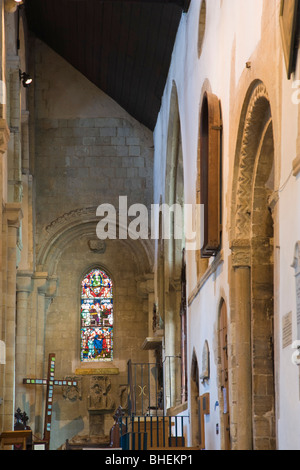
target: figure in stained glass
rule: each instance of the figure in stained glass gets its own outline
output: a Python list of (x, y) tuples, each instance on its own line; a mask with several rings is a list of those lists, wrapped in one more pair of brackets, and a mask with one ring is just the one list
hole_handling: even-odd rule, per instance
[(113, 285), (111, 280), (105, 272), (99, 269), (92, 269), (83, 279), (81, 289), (81, 361), (110, 361), (113, 357)]

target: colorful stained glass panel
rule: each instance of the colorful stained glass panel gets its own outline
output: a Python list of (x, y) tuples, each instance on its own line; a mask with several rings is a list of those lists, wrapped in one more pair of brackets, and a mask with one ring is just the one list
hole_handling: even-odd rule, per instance
[(113, 285), (111, 280), (105, 272), (99, 269), (93, 269), (84, 277), (81, 287), (81, 361), (85, 362), (96, 361), (109, 361), (113, 359)]

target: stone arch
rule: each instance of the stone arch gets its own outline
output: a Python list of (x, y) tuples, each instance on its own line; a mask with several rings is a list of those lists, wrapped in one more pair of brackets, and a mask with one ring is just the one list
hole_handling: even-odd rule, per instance
[[(167, 408), (176, 406), (181, 404), (181, 376), (180, 372), (181, 368), (181, 320), (180, 316), (181, 294), (182, 257), (185, 244), (183, 229), (183, 224), (179, 224), (184, 221), (184, 172), (181, 129), (178, 97), (176, 84), (173, 82), (170, 100), (170, 105), (168, 129), (165, 182), (165, 194), (164, 201), (170, 208), (174, 205), (180, 206), (182, 217), (180, 221), (171, 213), (172, 218), (170, 222), (171, 228), (171, 234), (170, 239), (163, 240), (164, 262), (164, 281), (165, 285), (164, 304), (164, 327), (166, 348), (165, 353), (168, 357), (170, 362), (167, 374), (170, 374), (170, 379), (167, 378), (170, 384), (170, 397), (172, 397), (167, 404)], [(181, 232), (181, 238), (177, 239), (173, 236), (178, 227)]]
[[(127, 317), (141, 323), (144, 336), (137, 339), (142, 344), (148, 333), (148, 323), (150, 318), (149, 305), (149, 300), (153, 293), (153, 240), (134, 240), (129, 238), (124, 240), (98, 240), (96, 234), (96, 226), (100, 219), (95, 216), (96, 208), (92, 207), (85, 209), (79, 209), (66, 214), (53, 221), (42, 231), (37, 253), (37, 272), (43, 274), (47, 279), (55, 284), (56, 288), (51, 294), (52, 302), (47, 304), (45, 312), (45, 321), (47, 325), (47, 336), (46, 341), (58, 348), (53, 330), (54, 319), (61, 324), (61, 332), (64, 326), (59, 312), (63, 312), (66, 296), (71, 296), (72, 319), (72, 326), (76, 340), (72, 352), (75, 362), (79, 361), (80, 341), (80, 319), (78, 314), (80, 302), (79, 289), (79, 279), (89, 267), (100, 266), (107, 272), (112, 279), (116, 288), (114, 296), (115, 313), (114, 324), (117, 332), (115, 338), (118, 343), (115, 349), (117, 361), (121, 356), (121, 350), (124, 340), (121, 332), (124, 327), (128, 329), (131, 321), (126, 321)], [(137, 347), (136, 356), (144, 355), (146, 360), (147, 352), (141, 352)], [(130, 310), (130, 302), (135, 305)], [(69, 271), (70, 282), (66, 277)], [(142, 334), (136, 328), (136, 334)]]
[(235, 159), (234, 179), (231, 220), (231, 243), (233, 272), (231, 291), (232, 303), (231, 308), (235, 315), (235, 359), (237, 367), (233, 373), (237, 375), (233, 382), (238, 383), (239, 393), (236, 407), (233, 411), (234, 420), (238, 430), (234, 444), (237, 448), (256, 449), (275, 449), (275, 408), (273, 342), (274, 291), (273, 282), (273, 220), (270, 199), (274, 191), (274, 145), (271, 107), (266, 87), (261, 81), (257, 80), (250, 87), (245, 100), (242, 112)]
[[(96, 234), (96, 225), (99, 220), (96, 216), (96, 207), (89, 207), (91, 208), (78, 209), (65, 214), (53, 221), (45, 227), (42, 237), (42, 241), (39, 245), (37, 256), (37, 266), (40, 271), (47, 272), (50, 277), (55, 276), (58, 262), (62, 254), (68, 245), (74, 240), (79, 237), (86, 237), (104, 246), (108, 242), (98, 240)], [(151, 272), (153, 268), (153, 244), (149, 235), (149, 239), (134, 240), (129, 237), (124, 240), (118, 240), (121, 244), (131, 250), (132, 255), (135, 260), (138, 267), (138, 271), (140, 275)], [(119, 226), (117, 215), (117, 231)]]
[(257, 141), (257, 137), (262, 135), (271, 118), (271, 111), (268, 94), (265, 85), (259, 81), (255, 81), (251, 86), (246, 97), (241, 116), (239, 133), (235, 158), (234, 177), (232, 216), (231, 226), (232, 230), (231, 239), (245, 239), (250, 233), (251, 217), (251, 199), (249, 199), (249, 190), (253, 181), (253, 171), (258, 150)]

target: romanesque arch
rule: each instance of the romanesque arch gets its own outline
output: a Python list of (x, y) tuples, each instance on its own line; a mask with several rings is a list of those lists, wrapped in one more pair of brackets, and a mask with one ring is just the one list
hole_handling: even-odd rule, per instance
[[(165, 295), (164, 302), (165, 314), (164, 323), (165, 327), (166, 361), (167, 381), (166, 397), (167, 401), (167, 408), (176, 406), (181, 404), (181, 387), (182, 387), (180, 370), (182, 369), (181, 358), (181, 324), (180, 311), (182, 292), (182, 261), (183, 251), (185, 244), (182, 221), (183, 217), (178, 220), (171, 212), (171, 234), (170, 239), (163, 240), (164, 262), (164, 273)], [(173, 84), (170, 100), (169, 122), (168, 129), (166, 163), (165, 180), (165, 192), (164, 201), (169, 207), (176, 206), (181, 208), (181, 213), (183, 216), (184, 200), (184, 173), (180, 118), (178, 98), (176, 84)], [(181, 232), (181, 238), (176, 238), (175, 231), (178, 235), (178, 228)]]
[(233, 372), (233, 383), (238, 384), (238, 399), (233, 410), (233, 418), (237, 431), (233, 443), (236, 448), (273, 449), (275, 444), (275, 412), (273, 346), (273, 304), (274, 300), (273, 277), (273, 220), (270, 200), (274, 190), (274, 149), (271, 107), (266, 87), (261, 81), (255, 81), (250, 88), (242, 111), (234, 167), (234, 181), (231, 218), (231, 240), (232, 260), (231, 309), (234, 322), (231, 327), (235, 328), (235, 355), (234, 362), (236, 366)]

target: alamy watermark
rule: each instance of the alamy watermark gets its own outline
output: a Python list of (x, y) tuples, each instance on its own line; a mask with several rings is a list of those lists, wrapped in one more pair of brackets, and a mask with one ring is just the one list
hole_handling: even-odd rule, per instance
[[(97, 225), (96, 230), (97, 237), (102, 240), (111, 239), (146, 239), (183, 240), (186, 251), (192, 251), (199, 250), (203, 247), (204, 223), (204, 206), (200, 204), (175, 204), (171, 205), (165, 204), (152, 204), (150, 210), (143, 204), (136, 203), (128, 206), (127, 196), (119, 196), (119, 205), (117, 210), (112, 204), (103, 204), (99, 205), (96, 212), (96, 216), (101, 218)], [(158, 228), (156, 223), (159, 219), (161, 221)]]

